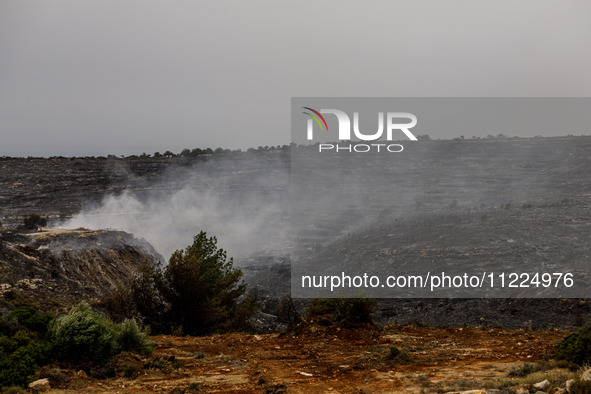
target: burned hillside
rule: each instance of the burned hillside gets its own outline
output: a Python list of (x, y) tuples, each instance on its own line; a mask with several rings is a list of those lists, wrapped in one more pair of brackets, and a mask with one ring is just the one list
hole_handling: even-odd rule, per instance
[[(148, 240), (167, 259), (166, 250), (184, 247), (199, 228), (219, 237), (220, 244), (243, 270), (250, 288), (265, 297), (278, 297), (289, 293), (290, 263), (306, 261), (354, 265), (361, 259), (370, 260), (374, 265), (387, 264), (408, 265), (420, 260), (433, 260), (442, 265), (461, 261), (492, 262), (501, 259), (510, 265), (528, 261), (542, 263), (549, 269), (557, 262), (573, 262), (577, 272), (584, 273), (590, 256), (588, 235), (591, 191), (591, 137), (462, 139), (405, 144), (404, 159), (395, 167), (378, 167), (370, 189), (361, 184), (356, 199), (344, 201), (338, 211), (311, 210), (303, 215), (290, 217), (290, 206), (298, 202), (288, 190), (293, 173), (289, 149), (273, 149), (245, 152), (230, 152), (192, 157), (78, 158), (0, 158), (0, 221), (7, 227), (18, 227), (26, 214), (37, 213), (49, 218), (49, 227), (71, 223), (73, 228), (79, 227), (124, 229)], [(392, 300), (382, 303), (381, 320), (401, 322), (420, 321), (435, 325), (437, 318), (449, 324), (478, 324), (482, 317), (486, 323), (521, 327), (525, 325), (547, 325), (558, 318), (567, 326), (582, 322), (589, 317), (587, 302), (551, 300), (485, 300)], [(310, 198), (330, 205), (340, 194), (315, 183), (303, 191)], [(356, 162), (342, 169), (347, 178), (354, 181), (359, 166), (369, 166), (359, 154)], [(538, 322), (528, 311), (542, 306), (549, 314)], [(288, 235), (289, 222), (298, 230), (291, 239)], [(275, 302), (268, 302), (265, 312), (274, 313)], [(374, 196), (371, 204), (360, 203), (368, 196)], [(322, 163), (310, 163), (321, 174)]]
[(11, 309), (11, 305), (26, 304), (34, 305), (46, 311), (62, 311), (82, 299), (96, 302), (111, 294), (134, 275), (143, 261), (153, 264), (163, 259), (148, 243), (124, 232), (80, 230), (55, 230), (21, 234), (9, 231), (0, 231), (0, 293), (3, 301), (0, 309)]

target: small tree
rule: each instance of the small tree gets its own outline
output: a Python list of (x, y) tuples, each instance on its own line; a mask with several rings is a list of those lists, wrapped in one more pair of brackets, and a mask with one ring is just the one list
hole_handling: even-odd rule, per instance
[(178, 250), (173, 253), (167, 266), (163, 267), (159, 264), (153, 265), (144, 262), (137, 275), (128, 285), (105, 303), (110, 312), (118, 317), (139, 315), (145, 324), (149, 325), (153, 333), (165, 333), (180, 332), (191, 335), (202, 335), (214, 332), (245, 328), (248, 320), (255, 313), (257, 306), (255, 297), (243, 298), (247, 285), (241, 280), (242, 272), (238, 269), (233, 268), (233, 258), (227, 259), (226, 251), (217, 248), (217, 237), (208, 237), (203, 231), (194, 237), (194, 242), (184, 250)]
[(206, 233), (202, 231), (194, 237), (194, 242), (183, 251), (179, 250), (175, 251), (171, 257), (165, 272), (165, 277), (168, 285), (165, 291), (165, 297), (170, 305), (171, 320), (182, 327), (184, 333), (195, 335), (200, 335), (217, 330), (226, 330), (244, 323), (245, 318), (250, 317), (254, 311), (254, 299), (250, 298), (238, 303), (238, 299), (246, 292), (246, 285), (242, 280), (242, 271), (233, 268), (233, 258), (227, 259), (227, 253), (222, 249), (217, 249), (217, 237), (208, 238)]
[(372, 316), (377, 307), (377, 300), (368, 298), (314, 298), (306, 307), (305, 314), (307, 318), (320, 317), (326, 323), (334, 323), (347, 326), (366, 325), (375, 325)]

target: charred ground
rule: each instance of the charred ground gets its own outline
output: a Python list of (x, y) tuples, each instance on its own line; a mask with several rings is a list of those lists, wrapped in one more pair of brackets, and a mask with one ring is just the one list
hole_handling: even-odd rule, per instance
[[(394, 184), (421, 184), (419, 193), (406, 193), (404, 187), (390, 210), (377, 209), (370, 214), (380, 220), (372, 223), (350, 220), (346, 223), (326, 221), (311, 226), (307, 236), (299, 239), (300, 245), (314, 259), (341, 261), (355, 257), (342, 254), (339, 248), (345, 242), (370, 241), (360, 243), (356, 253), (373, 256), (378, 261), (398, 260), (436, 257), (440, 261), (463, 259), (468, 254), (493, 259), (497, 256), (534, 259), (575, 258), (582, 271), (589, 261), (588, 234), (590, 213), (591, 181), (587, 174), (591, 173), (591, 137), (563, 137), (555, 138), (431, 141), (416, 145), (402, 168), (392, 171)], [(267, 198), (283, 207), (287, 204), (290, 154), (286, 149), (265, 149), (257, 151), (213, 154), (195, 157), (65, 158), (0, 158), (0, 219), (4, 226), (17, 227), (26, 215), (36, 213), (48, 217), (50, 226), (76, 214), (82, 209), (97, 204), (107, 195), (117, 195), (126, 190), (141, 199), (157, 193), (166, 194), (185, 185), (188, 173), (197, 174), (191, 181), (201, 189), (209, 186), (203, 181), (232, 172), (232, 178), (222, 186), (226, 198), (239, 204), (244, 194), (254, 196), (250, 201)], [(591, 315), (591, 309), (587, 300), (533, 299), (409, 299), (381, 301), (378, 316), (382, 322), (461, 326), (480, 325), (511, 327), (570, 327), (584, 323)], [(263, 297), (264, 312), (274, 315), (278, 297), (289, 294), (290, 258), (282, 245), (274, 250), (236, 258), (251, 289)], [(536, 229), (543, 223), (550, 228), (556, 223), (564, 227), (559, 241), (550, 232), (546, 242)], [(25, 249), (32, 241), (24, 235), (13, 235), (1, 241), (4, 249), (12, 242)], [(457, 239), (453, 247), (441, 242), (440, 235)], [(414, 236), (416, 242), (399, 239), (403, 231)], [(446, 160), (450, 153), (458, 159), (449, 164)], [(390, 241), (381, 236), (385, 228), (390, 235)], [(27, 279), (34, 279), (38, 274), (27, 273)], [(526, 243), (514, 242), (531, 236)], [(254, 210), (257, 206), (246, 206), (245, 210)], [(452, 177), (445, 172), (452, 166)], [(279, 214), (276, 222), (286, 221)], [(10, 278), (11, 283), (25, 278)], [(468, 244), (477, 244), (471, 250)]]

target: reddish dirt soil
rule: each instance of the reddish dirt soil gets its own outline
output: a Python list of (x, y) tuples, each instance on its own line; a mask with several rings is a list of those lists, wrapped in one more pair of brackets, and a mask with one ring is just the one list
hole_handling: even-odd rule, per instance
[[(258, 335), (236, 334), (202, 337), (184, 337), (162, 336), (153, 337), (157, 347), (150, 357), (127, 354), (119, 355), (116, 360), (117, 378), (99, 380), (88, 377), (82, 372), (64, 371), (70, 377), (66, 389), (51, 391), (64, 393), (83, 392), (136, 393), (163, 392), (190, 393), (198, 391), (186, 390), (192, 382), (203, 392), (236, 393), (395, 393), (420, 392), (431, 384), (447, 387), (461, 379), (478, 382), (507, 376), (509, 370), (526, 361), (530, 362), (547, 358), (551, 355), (555, 345), (567, 333), (563, 331), (511, 330), (483, 328), (421, 328), (406, 326), (389, 326), (378, 332), (358, 329), (329, 329), (322, 327), (308, 327), (299, 334), (274, 333)], [(408, 353), (408, 360), (386, 360), (392, 345)], [(130, 378), (122, 373), (124, 365), (137, 367), (137, 374)], [(163, 368), (146, 368), (146, 362), (160, 358)]]

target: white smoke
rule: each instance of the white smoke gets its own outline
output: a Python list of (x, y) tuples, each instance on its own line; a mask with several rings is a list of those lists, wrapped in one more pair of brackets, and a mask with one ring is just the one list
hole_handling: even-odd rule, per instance
[(289, 172), (286, 162), (275, 156), (270, 160), (249, 156), (236, 161), (217, 159), (187, 167), (172, 167), (153, 183), (139, 178), (129, 189), (118, 195), (107, 195), (98, 206), (88, 207), (60, 226), (67, 228), (116, 229), (131, 233), (146, 240), (167, 259), (174, 250), (185, 248), (199, 231), (206, 231), (209, 236), (217, 236), (218, 246), (228, 251), (228, 255), (238, 258), (269, 250), (285, 253), (286, 241), (286, 197)]

